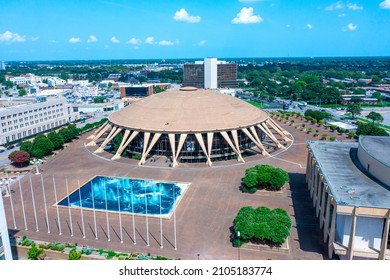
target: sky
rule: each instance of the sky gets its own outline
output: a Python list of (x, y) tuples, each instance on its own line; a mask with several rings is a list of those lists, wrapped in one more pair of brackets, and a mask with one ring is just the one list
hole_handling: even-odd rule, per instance
[(292, 57), (390, 56), (390, 0), (319, 0), (313, 1), (295, 0), (195, 0), (69, 0), (65, 1), (45, 0), (0, 0), (0, 61), (72, 60), (119, 59), (159, 59), (212, 57), (227, 58)]

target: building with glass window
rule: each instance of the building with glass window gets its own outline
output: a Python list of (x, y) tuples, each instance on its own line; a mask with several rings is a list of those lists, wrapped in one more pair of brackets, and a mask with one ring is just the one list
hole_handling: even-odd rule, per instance
[(74, 113), (72, 109), (64, 97), (54, 97), (52, 98), (21, 98), (0, 100), (0, 145), (19, 141), (31, 136), (72, 122), (78, 119), (79, 115), (78, 113)]
[(166, 156), (170, 161), (173, 168), (181, 162), (204, 162), (211, 166), (213, 161), (227, 160), (234, 158), (244, 163), (244, 156), (255, 153), (260, 153), (265, 156), (269, 156), (269, 150), (284, 149), (290, 140), (288, 132), (283, 129), (270, 118), (267, 113), (237, 98), (216, 92), (189, 87), (185, 87), (180, 90), (165, 92), (147, 97), (111, 114), (108, 121), (90, 137), (91, 141), (86, 145), (91, 146), (99, 145), (95, 153), (103, 152), (116, 139), (120, 144), (112, 160), (119, 159), (122, 154), (126, 153), (130, 156), (137, 155), (140, 159), (139, 164), (143, 165), (149, 156)]
[(342, 259), (390, 259), (389, 225), (390, 217), (390, 137), (362, 136), (358, 142), (342, 142), (308, 141), (308, 155), (306, 179), (308, 188), (319, 222), (319, 226), (323, 231), (324, 242), (328, 245), (329, 258), (335, 254)]

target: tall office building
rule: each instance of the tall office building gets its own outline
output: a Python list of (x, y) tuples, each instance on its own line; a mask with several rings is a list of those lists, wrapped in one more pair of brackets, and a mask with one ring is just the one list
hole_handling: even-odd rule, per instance
[(5, 70), (6, 68), (4, 61), (1, 61), (0, 64), (0, 70)]
[(220, 88), (234, 88), (238, 87), (237, 76), (237, 64), (232, 64), (225, 61), (218, 61), (217, 58), (205, 58), (204, 61), (197, 61), (193, 64), (183, 64), (183, 87), (187, 86), (191, 86), (199, 88), (211, 89)]

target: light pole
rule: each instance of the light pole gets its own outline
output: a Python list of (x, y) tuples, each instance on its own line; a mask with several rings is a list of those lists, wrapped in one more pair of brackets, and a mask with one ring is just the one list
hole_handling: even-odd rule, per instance
[(241, 232), (237, 231), (237, 239), (238, 243), (237, 241), (238, 251), (238, 260), (240, 260), (240, 233)]

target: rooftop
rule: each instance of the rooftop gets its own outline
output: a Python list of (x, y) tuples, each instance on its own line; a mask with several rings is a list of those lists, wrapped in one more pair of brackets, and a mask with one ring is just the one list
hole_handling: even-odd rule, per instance
[(149, 96), (128, 106), (121, 110), (110, 115), (109, 120), (113, 123), (122, 127), (148, 131), (187, 132), (201, 132), (227, 130), (237, 129), (252, 126), (261, 123), (269, 117), (267, 113), (239, 99), (220, 93), (192, 88), (184, 88), (179, 91), (169, 91)]
[[(315, 141), (308, 141), (308, 144), (328, 184), (335, 199), (339, 205), (364, 206), (374, 208), (390, 208), (390, 189), (386, 186), (373, 178), (365, 172), (359, 169), (359, 163), (356, 154), (358, 146), (358, 142), (337, 142)], [(369, 143), (371, 148), (376, 143)], [(370, 140), (365, 139), (366, 145)], [(374, 149), (380, 151), (379, 147)], [(390, 148), (387, 143), (387, 150)]]
[(361, 147), (365, 150), (373, 157), (387, 166), (390, 167), (390, 137), (384, 136), (371, 137), (373, 136), (369, 137), (361, 137), (359, 140)]

